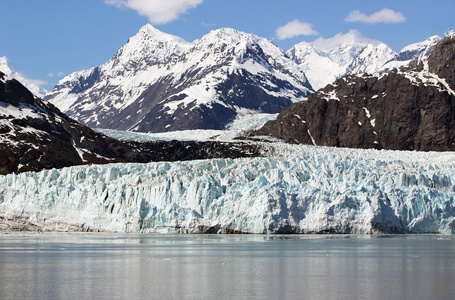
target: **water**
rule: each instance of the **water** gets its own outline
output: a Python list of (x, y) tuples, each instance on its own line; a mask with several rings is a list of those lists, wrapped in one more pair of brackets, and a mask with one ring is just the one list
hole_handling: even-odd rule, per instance
[(0, 234), (0, 299), (451, 299), (455, 293), (455, 236), (400, 236), (386, 237), (350, 236), (269, 236), (247, 235), (118, 235), (96, 234)]

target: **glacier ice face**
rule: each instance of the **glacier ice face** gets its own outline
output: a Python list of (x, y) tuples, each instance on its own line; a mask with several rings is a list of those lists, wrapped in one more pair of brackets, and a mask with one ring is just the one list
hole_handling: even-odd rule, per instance
[(247, 159), (220, 159), (167, 163), (93, 165), (0, 176), (0, 228), (32, 228), (36, 230), (92, 230), (126, 232), (227, 233), (239, 232), (246, 233), (437, 233), (452, 234), (455, 228), (455, 187), (455, 153), (410, 152), (340, 149), (325, 147), (282, 145), (263, 145), (270, 157)]

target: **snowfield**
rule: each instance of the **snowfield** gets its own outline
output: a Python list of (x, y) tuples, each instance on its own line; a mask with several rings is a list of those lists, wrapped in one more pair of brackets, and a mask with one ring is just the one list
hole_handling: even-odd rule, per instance
[(432, 233), (453, 234), (455, 227), (455, 153), (415, 152), (342, 149), (323, 147), (271, 143), (262, 144), (266, 157), (249, 159), (220, 159), (167, 163), (92, 165), (49, 170), (36, 173), (11, 174), (0, 177), (0, 229), (58, 230), (86, 230), (120, 232), (199, 233), (357, 233), (361, 234), (390, 233)]

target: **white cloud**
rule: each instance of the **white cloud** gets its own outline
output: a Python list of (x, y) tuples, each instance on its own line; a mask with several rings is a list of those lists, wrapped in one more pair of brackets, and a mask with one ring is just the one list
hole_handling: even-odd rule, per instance
[(370, 15), (367, 15), (357, 10), (351, 11), (345, 19), (346, 22), (358, 22), (371, 24), (382, 23), (401, 23), (405, 22), (406, 18), (404, 17), (402, 13), (395, 11), (391, 9), (385, 8), (381, 10)]
[(195, 7), (202, 3), (205, 0), (104, 0), (105, 3), (109, 5), (114, 5), (118, 7), (124, 7), (132, 9), (137, 11), (141, 15), (146, 16), (152, 24), (163, 24), (168, 23), (177, 19), (182, 14), (186, 13), (190, 9)]
[(303, 23), (301, 22), (297, 19), (296, 19), (292, 21), (283, 26), (278, 27), (276, 30), (276, 34), (279, 40), (282, 40), (291, 38), (302, 35), (318, 35), (318, 32), (313, 29), (313, 25), (308, 23)]

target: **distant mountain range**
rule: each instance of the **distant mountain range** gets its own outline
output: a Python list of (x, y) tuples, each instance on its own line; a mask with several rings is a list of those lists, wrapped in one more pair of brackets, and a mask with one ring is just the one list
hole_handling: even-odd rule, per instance
[[(437, 43), (427, 60), (417, 60), (406, 66), (383, 73), (349, 75), (341, 78), (312, 94), (307, 101), (296, 103), (284, 109), (276, 120), (267, 122), (256, 134), (270, 136), (293, 143), (356, 148), (370, 148), (399, 150), (440, 151), (455, 150), (455, 32), (449, 32)], [(414, 56), (424, 57), (428, 56), (428, 50), (418, 51), (411, 47), (406, 50)], [(411, 56), (405, 56), (403, 50), (401, 62)]]
[(161, 32), (151, 25), (145, 25), (106, 63), (91, 69), (74, 73), (61, 80), (45, 98), (71, 117), (84, 124), (93, 127), (143, 132), (161, 132), (194, 129), (222, 129), (238, 116), (259, 113), (276, 113), (295, 102), (306, 100), (311, 93), (345, 75), (385, 71), (405, 65), (414, 60), (425, 61), (440, 38), (435, 36), (423, 42), (411, 45), (396, 53), (383, 43), (363, 37), (359, 32), (354, 31), (325, 40), (321, 38), (312, 43), (301, 42), (285, 52), (266, 39), (232, 29), (224, 28), (212, 31), (200, 39), (190, 43), (178, 37)]
[[(342, 76), (366, 73), (372, 73), (380, 71), (386, 71), (406, 65), (415, 60), (422, 61), (426, 60), (435, 46), (442, 38), (438, 36), (433, 36), (422, 42), (416, 43), (405, 47), (397, 54), (384, 43), (363, 37), (358, 31), (353, 30), (346, 34), (339, 34), (329, 39), (320, 38), (311, 43), (305, 42), (301, 42), (293, 47), (285, 53), (298, 64), (305, 73), (314, 89), (317, 90), (326, 86)], [(453, 33), (449, 32), (445, 35), (450, 35)]]
[(310, 94), (343, 76), (391, 70), (408, 64), (413, 61), (426, 61), (441, 37), (434, 36), (422, 42), (410, 45), (396, 53), (383, 43), (363, 37), (357, 30), (344, 34), (339, 34), (329, 39), (320, 38), (311, 43), (301, 42), (285, 52), (266, 39), (232, 29), (224, 28), (212, 31), (200, 39), (190, 43), (178, 37), (164, 33), (149, 25), (145, 25), (106, 63), (88, 70), (76, 72), (62, 79), (50, 93), (38, 87), (19, 73), (5, 57), (0, 58), (0, 68), (10, 79), (15, 78), (22, 82), (36, 95), (40, 97), (47, 93), (46, 99), (75, 120), (91, 127), (114, 129), (142, 132), (162, 132), (193, 129), (223, 129), (236, 118), (246, 115), (260, 113), (276, 113), (295, 102), (306, 100)]
[(313, 91), (303, 71), (278, 47), (266, 39), (231, 29), (221, 29), (212, 31), (197, 41), (189, 43), (177, 37), (162, 32), (147, 24), (104, 65), (84, 71), (74, 73), (60, 81), (49, 95), (45, 98), (73, 118), (89, 126), (94, 127), (144, 132), (159, 132), (189, 129), (220, 129), (238, 116), (257, 113), (277, 113), (294, 102), (305, 100)]

